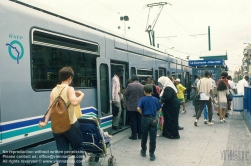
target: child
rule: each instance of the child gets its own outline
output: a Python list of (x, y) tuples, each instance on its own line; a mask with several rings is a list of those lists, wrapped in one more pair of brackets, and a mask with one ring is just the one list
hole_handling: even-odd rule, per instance
[(186, 88), (180, 83), (180, 79), (178, 77), (175, 81), (176, 83), (176, 87), (178, 91), (177, 92), (177, 96), (180, 102), (183, 107), (183, 111), (179, 112), (181, 113), (185, 113), (186, 112), (185, 107), (184, 90), (185, 92)]
[(156, 98), (151, 95), (153, 90), (153, 89), (152, 85), (148, 84), (143, 87), (145, 96), (141, 98), (139, 102), (137, 107), (137, 111), (141, 114), (142, 114), (141, 123), (142, 128), (141, 147), (141, 154), (144, 158), (146, 155), (147, 145), (146, 147), (148, 134), (149, 131), (150, 139), (149, 148), (150, 160), (153, 161), (155, 160), (155, 156), (154, 154), (156, 147), (156, 140), (157, 128), (158, 120), (156, 116), (157, 112), (158, 112), (161, 110), (161, 106), (157, 98)]
[[(111, 141), (112, 137), (111, 134), (110, 136), (108, 132), (104, 132), (103, 129), (100, 128), (100, 131), (104, 138), (105, 142), (106, 143)], [(92, 117), (95, 121), (96, 119), (96, 123), (97, 121), (99, 126), (101, 123), (101, 119), (100, 118)]]

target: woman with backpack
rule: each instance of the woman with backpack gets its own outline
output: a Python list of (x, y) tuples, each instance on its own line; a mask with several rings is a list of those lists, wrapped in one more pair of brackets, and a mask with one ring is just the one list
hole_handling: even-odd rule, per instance
[(227, 85), (224, 80), (220, 80), (217, 86), (217, 96), (219, 107), (220, 108), (219, 111), (220, 123), (224, 122), (222, 121), (226, 122), (225, 117), (227, 109), (226, 107), (227, 105), (227, 96), (230, 94)]
[[(58, 159), (59, 166), (67, 166), (67, 162), (70, 149), (69, 148), (69, 144), (70, 144), (74, 153), (75, 157), (74, 161), (75, 166), (82, 165), (83, 150), (82, 141), (82, 136), (77, 119), (75, 112), (75, 106), (79, 105), (84, 97), (84, 93), (80, 91), (75, 91), (73, 87), (69, 86), (71, 83), (74, 76), (74, 72), (71, 67), (63, 67), (59, 72), (59, 79), (61, 80), (61, 84), (58, 84), (52, 91), (50, 95), (50, 103), (49, 108), (44, 118), (44, 121), (39, 121), (39, 127), (43, 127), (47, 125), (48, 122), (51, 118), (51, 126), (55, 140), (58, 152), (60, 157), (56, 159)], [(65, 117), (63, 117), (56, 111), (64, 111)], [(56, 106), (60, 105), (60, 107)]]

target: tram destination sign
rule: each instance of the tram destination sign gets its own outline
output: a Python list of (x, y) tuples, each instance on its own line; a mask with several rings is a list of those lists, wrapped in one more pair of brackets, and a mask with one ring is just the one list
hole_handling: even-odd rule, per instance
[(212, 66), (219, 65), (223, 65), (223, 61), (221, 60), (189, 60), (189, 66), (205, 66), (203, 65)]

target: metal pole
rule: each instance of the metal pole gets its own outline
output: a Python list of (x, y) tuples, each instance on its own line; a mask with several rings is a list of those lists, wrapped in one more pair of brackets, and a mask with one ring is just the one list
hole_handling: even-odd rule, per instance
[(124, 33), (126, 36), (126, 24), (124, 19)]
[(209, 52), (211, 50), (211, 46), (210, 33), (210, 26), (208, 26), (208, 40)]
[(152, 41), (154, 48), (155, 46), (155, 33), (156, 32), (152, 31)]
[(151, 35), (151, 31), (149, 29), (148, 31), (149, 38), (150, 42), (150, 45), (152, 45)]

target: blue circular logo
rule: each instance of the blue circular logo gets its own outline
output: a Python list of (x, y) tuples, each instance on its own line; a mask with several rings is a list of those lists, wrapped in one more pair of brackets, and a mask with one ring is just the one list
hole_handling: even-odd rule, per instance
[[(9, 55), (10, 55), (12, 59), (19, 61), (21, 58), (22, 60), (22, 58), (24, 54), (24, 50), (23, 46), (19, 41), (15, 40), (14, 40), (9, 44), (5, 44), (9, 46), (8, 49)], [(17, 53), (17, 55), (13, 55), (12, 50), (12, 49), (16, 51)], [(19, 48), (15, 46), (15, 45), (19, 46)]]

